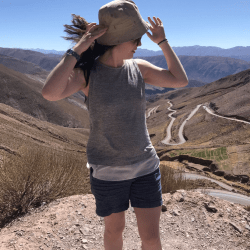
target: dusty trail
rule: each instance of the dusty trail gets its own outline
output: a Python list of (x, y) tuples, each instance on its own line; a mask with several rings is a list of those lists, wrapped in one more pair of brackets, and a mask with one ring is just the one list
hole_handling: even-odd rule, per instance
[(160, 105), (153, 108), (151, 108), (149, 109), (147, 115), (146, 113), (146, 118), (150, 117), (150, 115), (156, 113), (156, 111), (159, 107)]
[(222, 118), (230, 120), (233, 120), (238, 122), (242, 122), (250, 125), (250, 122), (244, 121), (238, 119), (225, 117), (220, 115), (215, 114), (213, 110), (209, 109), (207, 106), (207, 104), (201, 104), (197, 105), (195, 109), (193, 110), (192, 111), (188, 117), (181, 125), (178, 133), (179, 139), (179, 143), (170, 143), (171, 137), (171, 131), (173, 123), (176, 118), (172, 117), (173, 114), (177, 112), (176, 111), (171, 109), (171, 107), (174, 105), (169, 101), (167, 102), (171, 105), (170, 106), (168, 109), (168, 110), (173, 112), (172, 113), (168, 115), (171, 119), (171, 121), (167, 129), (167, 135), (164, 140), (160, 141), (163, 143), (167, 145), (178, 145), (182, 144), (186, 142), (185, 138), (183, 136), (183, 130), (185, 125), (187, 121), (191, 119), (194, 114), (198, 111), (200, 107), (204, 108), (209, 114)]

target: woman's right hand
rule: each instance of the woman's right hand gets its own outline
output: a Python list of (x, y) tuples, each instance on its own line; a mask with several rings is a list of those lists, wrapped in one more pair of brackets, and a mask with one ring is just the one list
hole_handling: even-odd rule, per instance
[(95, 24), (97, 23), (89, 23), (86, 28), (86, 32), (85, 33), (80, 40), (73, 48), (74, 51), (80, 55), (82, 53), (87, 50), (94, 41), (96, 39), (101, 36), (106, 32), (108, 28), (106, 26), (106, 28), (102, 26), (98, 25)]

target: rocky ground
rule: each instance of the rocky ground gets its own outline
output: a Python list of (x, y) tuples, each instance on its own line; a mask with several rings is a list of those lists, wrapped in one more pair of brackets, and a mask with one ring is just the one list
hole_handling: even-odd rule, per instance
[[(163, 194), (164, 204), (161, 216), (160, 226), (162, 246), (164, 250), (173, 250), (177, 249), (186, 250), (250, 250), (250, 212), (246, 211), (242, 205), (236, 204), (195, 191), (178, 190), (174, 193)], [(70, 250), (83, 249), (95, 250), (104, 249), (103, 244), (103, 237), (104, 223), (103, 219), (95, 214), (95, 201), (92, 194), (72, 196), (60, 199), (31, 211), (23, 217), (17, 219), (0, 231), (0, 250), (19, 249), (27, 250), (58, 249)], [(137, 227), (136, 218), (131, 206), (126, 212), (126, 227), (123, 234), (124, 244), (123, 250), (140, 250), (140, 239)]]

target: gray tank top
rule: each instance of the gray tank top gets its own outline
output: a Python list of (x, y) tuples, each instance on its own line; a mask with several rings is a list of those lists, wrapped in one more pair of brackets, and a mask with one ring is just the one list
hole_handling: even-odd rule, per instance
[[(123, 66), (116, 68), (109, 66), (103, 64), (96, 59), (90, 73), (91, 83), (90, 81), (89, 92), (86, 102), (89, 113), (90, 125), (90, 134), (87, 146), (87, 157), (89, 166), (95, 167), (112, 167), (113, 171), (118, 168), (124, 166), (135, 166), (139, 163), (144, 163), (152, 156), (159, 164), (159, 159), (153, 146), (150, 140), (149, 134), (147, 129), (145, 111), (146, 107), (145, 92), (145, 84), (138, 66), (134, 59), (125, 60)], [(155, 160), (153, 169), (148, 168), (147, 172), (153, 172), (150, 170), (155, 170)], [(105, 170), (107, 177), (111, 173)], [(127, 173), (126, 179), (130, 178)], [(104, 178), (102, 172), (102, 179), (106, 179)]]

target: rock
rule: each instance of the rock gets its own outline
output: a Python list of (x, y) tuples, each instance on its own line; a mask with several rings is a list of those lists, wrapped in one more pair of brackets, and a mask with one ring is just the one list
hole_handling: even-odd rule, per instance
[(212, 212), (216, 213), (218, 211), (215, 206), (214, 207), (211, 203), (207, 202), (204, 202), (204, 205), (208, 212)]
[(162, 207), (162, 212), (166, 212), (167, 210), (167, 206), (163, 204)]
[(208, 167), (204, 167), (202, 170), (202, 171), (207, 172), (212, 172), (210, 168)]
[(25, 232), (24, 230), (15, 230), (16, 234), (16, 235), (21, 236), (23, 236)]
[(245, 228), (249, 230), (250, 232), (250, 226), (249, 225), (245, 225)]
[(210, 168), (212, 172), (218, 170), (219, 168), (218, 164), (214, 163), (212, 163), (209, 165), (209, 169)]
[(232, 181), (236, 181), (237, 179), (237, 177), (231, 174), (225, 174), (224, 177), (226, 180)]
[(173, 198), (177, 201), (179, 202), (183, 202), (184, 200), (183, 194), (179, 192), (175, 192), (177, 193), (173, 194)]
[(161, 156), (160, 160), (163, 161), (169, 161), (170, 159), (171, 158), (167, 155), (162, 155), (164, 156)]
[(177, 216), (179, 216), (180, 215), (179, 210), (178, 212), (175, 208), (174, 210), (172, 210), (171, 214)]
[(84, 244), (87, 244), (88, 242), (88, 240), (86, 239), (82, 239), (82, 241), (80, 241)]
[(243, 183), (248, 183), (249, 179), (249, 176), (245, 175), (237, 175), (237, 177), (238, 177), (240, 182)]
[(241, 228), (234, 223), (233, 222), (229, 222), (229, 224), (233, 226), (235, 230), (236, 229), (238, 232), (242, 233), (242, 232)]
[(218, 176), (224, 176), (225, 174), (225, 172), (221, 170), (217, 170), (212, 173)]

